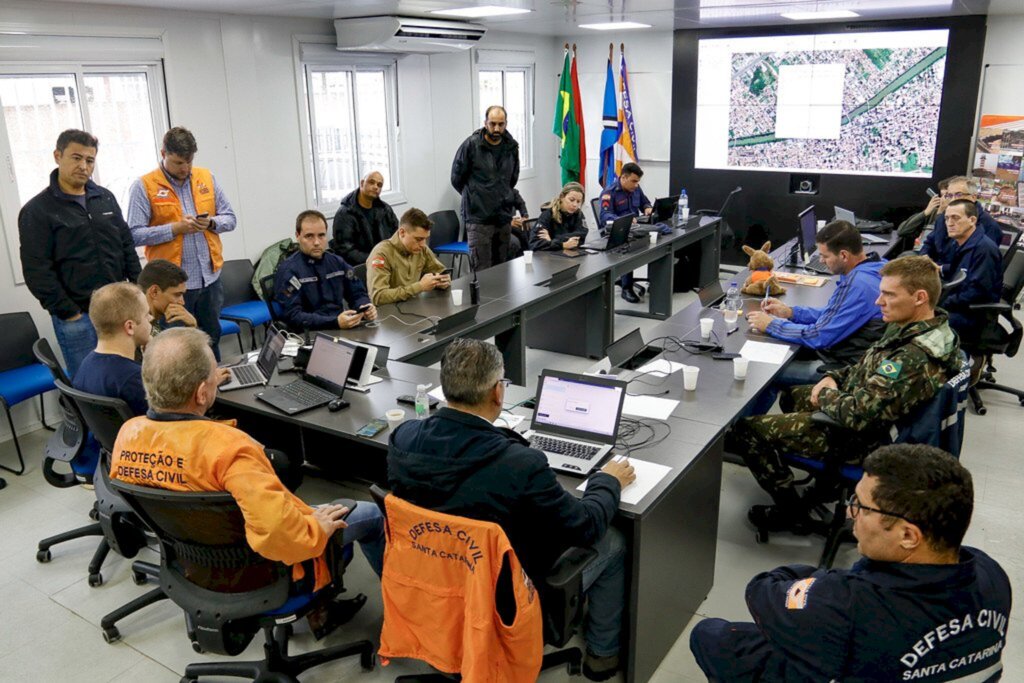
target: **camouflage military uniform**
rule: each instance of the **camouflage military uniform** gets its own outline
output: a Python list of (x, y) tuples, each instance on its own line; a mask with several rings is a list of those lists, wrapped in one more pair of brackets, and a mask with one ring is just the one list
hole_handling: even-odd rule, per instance
[(880, 340), (870, 347), (859, 363), (826, 374), (837, 381), (838, 389), (823, 389), (819, 395), (819, 410), (836, 420), (842, 427), (833, 427), (812, 423), (811, 416), (816, 409), (810, 403), (811, 386), (795, 387), (789, 400), (782, 403), (784, 414), (749, 417), (738, 421), (728, 438), (727, 449), (741, 455), (761, 486), (774, 495), (781, 489), (792, 488), (793, 472), (781, 461), (782, 454), (791, 453), (814, 459), (839, 458), (846, 462), (858, 463), (878, 445), (890, 442), (889, 428), (917, 405), (932, 398), (944, 383), (959, 371), (960, 364), (958, 339), (950, 327), (945, 312), (937, 310), (934, 318), (901, 326), (890, 323)]

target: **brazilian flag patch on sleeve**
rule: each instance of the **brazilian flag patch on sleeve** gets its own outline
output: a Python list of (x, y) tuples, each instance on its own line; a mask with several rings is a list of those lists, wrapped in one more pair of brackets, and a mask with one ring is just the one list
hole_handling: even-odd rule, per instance
[(887, 359), (882, 361), (876, 371), (876, 373), (888, 379), (895, 380), (900, 376), (902, 369), (902, 362)]

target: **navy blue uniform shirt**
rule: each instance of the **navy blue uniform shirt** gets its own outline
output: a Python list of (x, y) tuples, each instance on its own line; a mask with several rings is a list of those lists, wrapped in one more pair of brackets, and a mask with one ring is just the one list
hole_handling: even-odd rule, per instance
[(282, 311), (282, 317), (289, 326), (309, 330), (338, 328), (337, 317), (346, 310), (354, 310), (370, 302), (365, 286), (356, 276), (351, 266), (340, 256), (327, 252), (318, 260), (305, 255), (301, 251), (293, 254), (279, 264), (274, 281), (275, 300)]
[(621, 188), (620, 182), (617, 178), (610, 187), (602, 191), (600, 198), (600, 219), (601, 223), (599, 227), (602, 232), (606, 231), (607, 223), (628, 214), (639, 215), (643, 213), (645, 209), (653, 206), (639, 186), (633, 192), (628, 192)]

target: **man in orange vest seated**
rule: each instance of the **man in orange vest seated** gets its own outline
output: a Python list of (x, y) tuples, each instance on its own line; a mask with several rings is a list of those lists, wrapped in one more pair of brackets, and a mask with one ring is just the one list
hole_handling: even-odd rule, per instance
[[(120, 430), (112, 454), (111, 477), (128, 483), (175, 491), (206, 491), (229, 492), (236, 500), (244, 516), (247, 542), (262, 557), (291, 565), (297, 593), (323, 589), (344, 572), (343, 545), (358, 541), (363, 553), (378, 577), (381, 573), (384, 544), (383, 515), (372, 502), (362, 501), (343, 519), (348, 509), (335, 503), (312, 508), (285, 487), (262, 445), (229, 423), (204, 418), (216, 398), (220, 376), (206, 335), (193, 328), (168, 328), (147, 345), (141, 373), (150, 407), (148, 414), (128, 420)], [(366, 601), (365, 595), (349, 600), (334, 600), (325, 612), (310, 615), (310, 625), (318, 638), (349, 619)]]
[(146, 260), (165, 259), (182, 268), (188, 275), (184, 302), (188, 312), (196, 318), (199, 327), (210, 337), (215, 355), (219, 360), (220, 316), (224, 296), (219, 277), (223, 262), (221, 234), (235, 229), (237, 221), (234, 211), (210, 170), (193, 166), (194, 155), (198, 149), (194, 135), (186, 128), (174, 127), (164, 135), (159, 167), (135, 181), (130, 188), (127, 220), (136, 246), (144, 246)]
[(517, 432), (493, 426), (502, 409), (506, 384), (502, 354), (493, 344), (472, 339), (456, 339), (447, 346), (441, 361), (441, 383), (448, 405), (426, 420), (408, 421), (397, 428), (389, 439), (388, 482), (394, 495), (416, 505), (441, 512), (500, 524), (527, 573), (536, 582), (540, 582), (560, 556), (571, 547), (594, 547), (599, 557), (582, 573), (589, 604), (585, 637), (588, 648), (583, 672), (590, 680), (607, 680), (618, 670), (622, 615), (625, 599), (625, 542), (620, 532), (610, 526), (618, 507), (621, 490), (636, 478), (629, 462), (611, 462), (589, 478), (585, 493), (579, 500), (561, 486), (542, 452), (532, 448)]

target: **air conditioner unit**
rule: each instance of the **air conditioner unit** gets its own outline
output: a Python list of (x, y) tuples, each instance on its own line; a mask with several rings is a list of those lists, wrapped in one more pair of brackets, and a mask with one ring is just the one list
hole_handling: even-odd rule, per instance
[(486, 33), (486, 27), (470, 23), (392, 16), (374, 16), (353, 18), (335, 19), (335, 26), (338, 50), (369, 50), (405, 53), (431, 53), (456, 52), (473, 47)]

